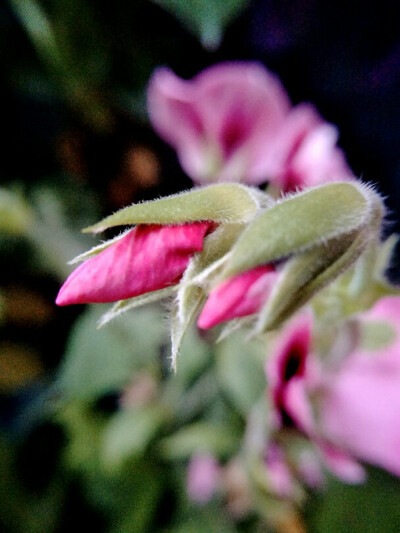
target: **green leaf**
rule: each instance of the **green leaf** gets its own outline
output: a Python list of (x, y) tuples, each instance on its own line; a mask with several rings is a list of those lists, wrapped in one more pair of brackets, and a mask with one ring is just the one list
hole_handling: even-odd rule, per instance
[(220, 223), (246, 223), (253, 219), (259, 206), (259, 193), (239, 184), (219, 184), (206, 187), (196, 188), (186, 192), (155, 200), (129, 206), (107, 217), (101, 221), (85, 229), (84, 232), (100, 232), (108, 228), (122, 225), (145, 224), (181, 224), (190, 222), (210, 220)]
[(173, 435), (162, 440), (160, 444), (161, 448), (161, 453), (171, 460), (182, 459), (189, 459), (193, 454), (204, 453), (210, 453), (217, 456), (232, 454), (236, 450), (238, 443), (238, 435), (232, 435), (232, 431), (230, 427), (225, 427), (221, 425), (217, 426), (208, 422), (199, 422), (184, 427)]
[(346, 485), (337, 480), (331, 479), (323, 494), (315, 497), (309, 517), (309, 523), (310, 531), (321, 533), (346, 532), (359, 533), (395, 533), (400, 523), (400, 508), (398, 494), (398, 479), (380, 470), (370, 468), (368, 472), (368, 478), (366, 483), (362, 485)]
[(166, 418), (166, 410), (159, 405), (153, 405), (144, 407), (125, 409), (118, 412), (111, 420), (103, 434), (101, 450), (103, 460), (108, 467), (114, 467), (118, 466), (125, 460), (130, 457), (143, 454), (152, 439), (163, 424)]
[(284, 199), (271, 207), (264, 210), (247, 228), (241, 235), (233, 249), (231, 257), (223, 272), (223, 277), (227, 278), (262, 264), (266, 264), (312, 248), (339, 236), (359, 229), (369, 223), (372, 215), (374, 201), (377, 197), (372, 190), (358, 183), (338, 182), (314, 188)]
[(37, 0), (11, 0), (11, 6), (25, 29), (42, 60), (56, 73), (64, 72), (63, 59), (52, 27), (49, 19)]
[(100, 330), (95, 329), (103, 310), (103, 306), (98, 305), (89, 308), (76, 322), (72, 330), (64, 359), (59, 372), (58, 380), (68, 397), (91, 399), (110, 391), (119, 390), (130, 382), (135, 371), (145, 367), (157, 366), (161, 346), (165, 343), (166, 334), (162, 317), (162, 309), (150, 307), (132, 311), (128, 316), (122, 316), (107, 327)]
[(7, 234), (16, 235), (23, 234), (27, 231), (28, 227), (34, 223), (34, 216), (31, 210), (23, 199), (18, 194), (6, 189), (2, 188), (0, 190), (0, 232), (3, 234)]
[(266, 391), (266, 382), (264, 370), (265, 359), (267, 350), (264, 340), (257, 339), (246, 342), (242, 331), (231, 335), (219, 343), (216, 347), (216, 371), (218, 380), (238, 411), (246, 415), (260, 397)]
[(223, 31), (226, 26), (242, 13), (249, 3), (249, 0), (191, 0), (189, 3), (181, 0), (152, 0), (156, 4), (175, 15), (188, 30), (198, 37), (205, 48), (213, 50), (219, 46), (222, 40)]

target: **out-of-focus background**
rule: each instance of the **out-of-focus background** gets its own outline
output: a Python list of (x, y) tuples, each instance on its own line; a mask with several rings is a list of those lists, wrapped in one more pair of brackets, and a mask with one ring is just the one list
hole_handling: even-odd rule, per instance
[[(149, 307), (96, 332), (96, 321), (103, 310), (86, 306), (57, 309), (54, 300), (60, 285), (71, 269), (66, 262), (97, 241), (80, 233), (82, 227), (127, 204), (181, 190), (192, 186), (179, 167), (175, 153), (152, 132), (146, 112), (146, 86), (154, 68), (164, 64), (186, 79), (217, 61), (257, 60), (279, 75), (293, 102), (311, 101), (326, 120), (339, 126), (341, 145), (356, 176), (373, 183), (387, 198), (389, 231), (400, 231), (400, 42), (395, 1), (339, 2), (268, 0), (118, 0), (112, 2), (81, 0), (10, 0), (0, 3), (0, 97), (2, 130), (0, 175), (0, 528), (7, 532), (69, 532), (88, 521), (92, 530), (110, 532), (205, 532), (266, 531), (261, 512), (246, 504), (240, 479), (223, 483), (233, 491), (204, 503), (191, 501), (186, 492), (187, 465), (191, 457), (207, 451), (226, 466), (238, 454), (251, 407), (263, 392), (260, 347), (255, 347), (244, 371), (233, 343), (219, 344), (218, 358), (198, 336), (187, 342), (180, 372), (172, 377), (164, 356), (169, 342), (162, 321), (163, 309)], [(362, 487), (345, 486), (331, 479), (324, 493), (311, 493), (301, 513), (309, 532), (396, 532), (400, 526), (400, 484), (388, 474), (371, 469), (368, 482)], [(296, 521), (284, 525), (282, 531), (302, 531)], [(265, 514), (277, 504), (265, 499)]]

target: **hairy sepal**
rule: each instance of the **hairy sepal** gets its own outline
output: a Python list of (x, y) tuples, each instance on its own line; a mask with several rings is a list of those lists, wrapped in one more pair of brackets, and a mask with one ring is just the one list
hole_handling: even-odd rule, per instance
[(332, 240), (355, 231), (359, 231), (372, 223), (373, 216), (377, 216), (378, 204), (381, 206), (380, 198), (367, 186), (354, 182), (337, 182), (313, 188), (285, 198), (271, 207), (264, 210), (244, 231), (233, 248), (231, 257), (222, 274), (222, 280), (260, 265), (274, 262), (328, 243)]
[(135, 297), (124, 300), (120, 300), (113, 305), (110, 310), (103, 314), (98, 323), (98, 329), (99, 329), (120, 315), (128, 311), (147, 304), (156, 302), (171, 296), (177, 291), (177, 286), (173, 286), (140, 295)]
[(130, 228), (123, 232), (119, 235), (113, 238), (103, 242), (99, 244), (77, 256), (69, 262), (67, 263), (71, 265), (81, 262), (86, 261), (86, 260), (96, 256), (108, 247), (122, 239), (131, 229)]
[(213, 221), (217, 223), (246, 223), (252, 220), (256, 214), (261, 204), (269, 203), (269, 197), (257, 190), (238, 184), (223, 183), (190, 190), (176, 195), (132, 205), (120, 210), (97, 223), (82, 230), (95, 233), (103, 231), (108, 228), (122, 225), (151, 224), (172, 225), (200, 221)]
[(289, 260), (282, 271), (280, 279), (263, 309), (261, 311), (255, 329), (256, 334), (272, 330), (278, 327), (316, 294), (337, 278), (357, 260), (366, 248), (370, 239), (370, 233), (368, 228), (364, 228), (361, 232), (355, 231), (332, 240), (326, 244), (322, 244), (298, 255)]
[(209, 282), (209, 278), (214, 276), (229, 257), (229, 251), (243, 230), (243, 225), (237, 224), (220, 225), (215, 231), (206, 237), (202, 251), (192, 258), (181, 280), (172, 312), (171, 327), (171, 363), (175, 373), (177, 369), (177, 361), (184, 336), (189, 327), (193, 323), (206, 299), (206, 294), (202, 287)]

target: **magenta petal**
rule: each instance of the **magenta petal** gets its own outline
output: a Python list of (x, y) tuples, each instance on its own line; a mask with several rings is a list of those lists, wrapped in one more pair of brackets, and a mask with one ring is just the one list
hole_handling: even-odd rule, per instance
[(272, 399), (276, 410), (276, 418), (278, 426), (287, 424), (294, 425), (298, 429), (308, 433), (313, 430), (313, 417), (309, 400), (307, 394), (308, 383), (312, 377), (314, 370), (309, 359), (311, 344), (311, 337), (312, 319), (310, 313), (306, 312), (296, 317), (283, 330), (267, 363), (266, 368), (267, 377), (270, 387)]
[(121, 239), (103, 251), (98, 255), (84, 262), (70, 275), (62, 287), (56, 300), (57, 305), (65, 305), (81, 303), (98, 303), (109, 302), (125, 299), (149, 292), (164, 288), (175, 283), (185, 270), (193, 253), (202, 250), (204, 238), (211, 225), (208, 221), (176, 226), (140, 225), (136, 227)]
[(267, 298), (276, 280), (277, 274), (272, 266), (268, 265), (255, 268), (231, 278), (225, 281), (212, 290), (200, 315), (197, 324), (200, 329), (209, 329), (216, 325), (239, 317), (243, 317), (254, 313), (258, 311)]

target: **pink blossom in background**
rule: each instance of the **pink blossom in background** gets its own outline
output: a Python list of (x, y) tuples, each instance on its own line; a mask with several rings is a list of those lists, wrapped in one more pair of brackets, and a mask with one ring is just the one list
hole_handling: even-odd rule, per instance
[(292, 497), (295, 489), (293, 476), (290, 470), (283, 451), (279, 445), (273, 442), (268, 445), (265, 456), (265, 463), (267, 471), (267, 476), (270, 489), (275, 495), (281, 498), (288, 498)]
[(389, 329), (388, 341), (377, 349), (369, 350), (360, 346), (341, 362), (338, 368), (320, 369), (311, 348), (310, 324), (300, 316), (286, 327), (267, 365), (267, 376), (271, 385), (273, 402), (277, 413), (278, 426), (289, 426), (309, 437), (317, 447), (327, 467), (339, 477), (348, 482), (361, 482), (366, 476), (358, 461), (364, 461), (384, 468), (396, 475), (400, 474), (400, 297), (386, 297), (377, 302), (371, 310), (358, 316), (361, 326), (375, 323), (375, 327)]
[(205, 504), (211, 499), (217, 488), (218, 481), (220, 476), (220, 468), (216, 459), (211, 454), (199, 454), (192, 457), (189, 463), (187, 471), (187, 489), (188, 497), (194, 502), (201, 504)]
[(320, 407), (321, 415), (321, 429), (330, 441), (343, 447), (350, 453), (362, 460), (382, 467), (400, 477), (400, 301), (400, 297), (387, 297), (381, 299), (373, 308), (361, 317), (366, 324), (375, 322), (378, 328), (392, 328), (392, 337), (387, 344), (373, 351), (363, 348), (359, 348), (345, 360), (331, 382), (326, 384)]
[(307, 395), (307, 386), (312, 372), (309, 367), (312, 362), (308, 356), (311, 350), (312, 318), (307, 312), (298, 316), (283, 329), (272, 353), (267, 362), (266, 368), (267, 378), (276, 412), (276, 423), (277, 427), (288, 426), (294, 426), (306, 432), (311, 430), (313, 426), (313, 417), (310, 404)]
[(352, 172), (348, 166), (343, 153), (336, 145), (338, 134), (337, 128), (323, 121), (313, 106), (308, 104), (300, 104), (293, 109), (288, 116), (283, 129), (280, 134), (280, 155), (281, 167), (277, 174), (272, 177), (274, 182), (279, 185), (282, 190), (286, 192), (338, 180), (354, 179)]
[(177, 150), (181, 165), (188, 175), (198, 184), (220, 181), (241, 181), (248, 184), (258, 184), (264, 182), (278, 171), (277, 144), (277, 134), (282, 126), (290, 107), (286, 92), (278, 79), (260, 64), (249, 62), (220, 63), (206, 69), (190, 80), (183, 80), (166, 68), (159, 68), (153, 75), (148, 88), (148, 106), (151, 122), (160, 136)]
[(204, 237), (214, 225), (208, 222), (197, 222), (184, 225), (167, 226), (151, 225), (138, 225), (119, 240), (112, 244), (96, 256), (87, 260), (71, 273), (61, 288), (56, 301), (57, 305), (65, 305), (83, 303), (97, 303), (117, 301), (164, 288), (177, 282), (185, 270), (192, 255), (202, 250)]
[(354, 178), (343, 153), (336, 145), (338, 136), (337, 128), (323, 120), (312, 105), (302, 104), (292, 108), (285, 90), (276, 76), (259, 64), (251, 62), (219, 63), (206, 69), (190, 80), (183, 80), (166, 68), (159, 68), (153, 75), (148, 88), (148, 107), (151, 121), (155, 129), (163, 139), (176, 149), (183, 169), (198, 184), (220, 181), (237, 181), (255, 185), (268, 181), (286, 192), (332, 181)]
[(228, 279), (220, 284), (212, 290), (202, 310), (197, 323), (198, 327), (202, 329), (209, 329), (219, 324), (233, 319), (250, 315), (259, 311), (262, 306), (267, 299), (277, 279), (278, 274), (273, 266), (268, 265), (257, 267)]

